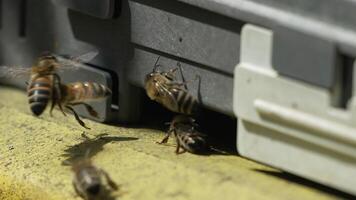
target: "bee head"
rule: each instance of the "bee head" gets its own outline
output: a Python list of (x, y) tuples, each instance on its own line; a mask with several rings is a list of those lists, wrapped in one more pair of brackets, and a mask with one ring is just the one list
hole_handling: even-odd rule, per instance
[(197, 153), (202, 153), (206, 151), (207, 149), (207, 144), (204, 138), (197, 136), (193, 138), (187, 145)]
[(147, 83), (151, 81), (153, 82), (157, 81), (155, 80), (155, 76), (156, 76), (160, 73), (158, 72), (152, 72), (148, 74), (147, 74), (145, 78), (145, 83)]
[(52, 53), (46, 52), (44, 53), (42, 53), (38, 59), (36, 64), (36, 68), (37, 72), (41, 73), (42, 72), (47, 72), (54, 71), (56, 69), (58, 61), (57, 61), (56, 57), (51, 54)]
[(157, 76), (157, 72), (153, 73), (151, 73), (147, 75), (146, 74), (145, 83), (145, 87), (146, 93), (151, 100), (155, 100), (158, 96), (159, 94), (157, 88), (157, 82), (159, 82), (160, 81), (156, 79), (160, 77)]

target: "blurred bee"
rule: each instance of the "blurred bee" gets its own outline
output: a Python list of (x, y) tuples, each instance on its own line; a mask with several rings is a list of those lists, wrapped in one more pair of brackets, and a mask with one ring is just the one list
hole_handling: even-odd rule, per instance
[(179, 116), (175, 116), (171, 123), (167, 134), (163, 139), (161, 142), (157, 142), (158, 144), (162, 144), (167, 143), (169, 138), (172, 134), (175, 136), (177, 145), (176, 151), (176, 154), (180, 154), (185, 152), (187, 151), (193, 153), (201, 153), (205, 152), (208, 148), (206, 140), (206, 136), (196, 130), (196, 128), (197, 124), (196, 124), (194, 119), (188, 116), (184, 115), (177, 115)]
[(75, 82), (73, 83), (65, 84), (61, 84), (60, 88), (60, 92), (58, 92), (58, 96), (55, 97), (55, 101), (64, 115), (66, 115), (63, 109), (63, 106), (67, 110), (71, 111), (75, 117), (79, 124), (85, 128), (90, 129), (85, 124), (80, 118), (79, 116), (72, 107), (78, 105), (84, 105), (89, 114), (94, 117), (98, 117), (98, 113), (86, 102), (97, 101), (101, 100), (111, 95), (111, 90), (107, 87), (101, 84), (94, 82)]
[(28, 99), (32, 113), (37, 116), (41, 115), (44, 111), (48, 103), (51, 99), (52, 103), (50, 114), (52, 112), (54, 105), (54, 98), (55, 94), (58, 90), (60, 85), (60, 78), (56, 71), (67, 68), (76, 69), (81, 62), (87, 62), (93, 59), (98, 53), (97, 51), (92, 51), (82, 55), (65, 60), (59, 61), (57, 56), (53, 54), (47, 52), (42, 54), (37, 60), (31, 68), (10, 66), (12, 67), (4, 66), (0, 66), (0, 77), (6, 76), (13, 77), (17, 77), (23, 75), (30, 75), (30, 79), (28, 83), (27, 89)]
[(191, 95), (188, 91), (186, 87), (186, 82), (177, 82), (175, 76), (175, 72), (179, 69), (177, 68), (172, 69), (167, 72), (161, 72), (157, 70), (158, 64), (159, 56), (155, 64), (152, 72), (145, 76), (145, 89), (147, 94), (150, 99), (155, 101), (159, 103), (168, 109), (174, 112), (190, 115), (195, 113), (198, 106), (198, 102), (196, 98)]
[(108, 195), (103, 193), (106, 188), (103, 184), (102, 177), (104, 177), (112, 190), (118, 190), (118, 186), (111, 178), (106, 171), (97, 167), (93, 165), (90, 159), (86, 158), (85, 159), (78, 161), (72, 165), (72, 170), (74, 173), (73, 181), (72, 182), (75, 190), (79, 196), (86, 200), (99, 200), (102, 195)]

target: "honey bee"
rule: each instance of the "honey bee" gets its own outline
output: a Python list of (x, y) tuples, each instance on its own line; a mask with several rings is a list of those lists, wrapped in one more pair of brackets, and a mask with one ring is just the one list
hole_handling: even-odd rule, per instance
[(60, 77), (57, 73), (57, 71), (67, 68), (74, 69), (78, 67), (81, 62), (87, 62), (93, 59), (98, 53), (97, 51), (92, 51), (81, 55), (77, 57), (73, 57), (69, 59), (61, 61), (58, 60), (58, 56), (47, 52), (42, 54), (37, 60), (31, 68), (11, 66), (12, 67), (4, 66), (0, 66), (0, 77), (7, 76), (11, 77), (15, 77), (29, 74), (30, 78), (27, 88), (28, 101), (30, 105), (31, 110), (34, 115), (38, 116), (42, 114), (47, 106), (48, 103), (51, 99), (52, 103), (50, 112), (52, 116), (52, 111), (54, 107), (54, 97), (56, 92), (57, 94), (59, 89), (60, 83)]
[(60, 82), (60, 78), (56, 72), (55, 72), (58, 67), (58, 63), (57, 59), (53, 56), (48, 54), (49, 55), (43, 55), (39, 57), (37, 62), (31, 69), (31, 76), (30, 81), (28, 85), (27, 90), (28, 99), (32, 113), (37, 116), (41, 115), (47, 106), (50, 99), (54, 100), (53, 99), (53, 94), (56, 81), (58, 85)]
[(106, 180), (106, 181), (112, 190), (118, 190), (118, 185), (114, 182), (106, 171), (97, 167), (92, 163), (90, 159), (86, 158), (85, 159), (78, 161), (72, 165), (72, 171), (74, 172), (74, 176), (72, 181), (74, 189), (79, 196), (86, 200), (93, 200), (100, 199), (100, 196), (108, 194), (103, 194), (105, 186), (103, 183), (102, 178), (103, 176)]
[(177, 145), (176, 151), (176, 154), (180, 154), (185, 152), (187, 151), (191, 153), (202, 153), (208, 149), (208, 148), (205, 135), (197, 131), (196, 128), (197, 124), (196, 124), (194, 119), (188, 116), (184, 115), (177, 115), (179, 116), (175, 116), (171, 123), (167, 134), (163, 139), (161, 142), (157, 142), (158, 144), (162, 144), (167, 143), (169, 138), (172, 134), (175, 136)]
[(176, 81), (175, 72), (179, 69), (177, 68), (172, 69), (167, 72), (161, 72), (157, 70), (158, 64), (159, 56), (155, 64), (152, 72), (145, 76), (145, 89), (147, 94), (150, 99), (155, 101), (159, 103), (171, 111), (183, 114), (191, 115), (195, 113), (198, 107), (198, 102), (196, 98), (190, 94), (185, 86), (187, 82), (180, 82)]
[(80, 118), (79, 116), (71, 106), (81, 105), (85, 106), (86, 109), (90, 115), (94, 117), (98, 117), (98, 113), (93, 109), (93, 107), (86, 103), (88, 102), (101, 100), (111, 95), (111, 90), (107, 87), (101, 84), (94, 82), (73, 82), (75, 83), (61, 84), (60, 88), (60, 92), (58, 92), (58, 96), (55, 97), (54, 100), (64, 115), (66, 115), (63, 108), (72, 112), (79, 124), (85, 128), (90, 129), (85, 124)]

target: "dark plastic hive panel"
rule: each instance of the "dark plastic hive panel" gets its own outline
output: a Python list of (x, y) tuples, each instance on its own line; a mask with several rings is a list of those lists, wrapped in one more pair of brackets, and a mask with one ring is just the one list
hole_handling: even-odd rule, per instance
[(54, 3), (57, 3), (71, 9), (100, 18), (107, 19), (113, 17), (114, 13), (115, 4), (115, 0), (53, 0)]
[[(101, 1), (89, 0), (83, 5), (84, 0), (63, 1), (55, 0), (51, 1), (33, 0), (29, 3), (25, 0), (13, 0), (11, 1), (2, 1), (2, 27), (0, 31), (0, 64), (23, 65), (30, 65), (39, 53), (47, 50), (60, 54), (78, 54), (96, 48), (101, 54), (91, 63), (108, 71), (116, 76), (117, 98), (113, 103), (118, 105), (120, 111), (113, 117), (127, 122), (138, 118), (141, 93), (137, 86), (142, 87), (144, 75), (151, 70), (156, 59), (159, 55), (165, 70), (174, 67), (178, 61), (182, 63), (186, 80), (193, 79), (197, 73), (202, 77), (201, 93), (204, 106), (232, 116), (233, 69), (239, 61), (240, 31), (242, 26), (246, 23), (258, 24), (275, 32), (275, 50), (273, 61), (276, 69), (280, 74), (326, 88), (331, 88), (334, 83), (335, 62), (341, 54), (353, 58), (356, 54), (356, 29), (353, 23), (353, 11), (356, 7), (354, 1), (338, 0), (305, 0), (301, 1), (251, 0), (247, 1), (241, 0), (180, 0), (176, 1), (162, 0), (149, 1), (139, 0), (124, 0), (120, 1), (106, 0)], [(305, 50), (310, 41), (318, 43), (318, 48)], [(6, 80), (7, 83), (23, 86), (23, 80)], [(190, 91), (196, 95), (197, 86), (194, 81), (189, 84)], [(296, 56), (294, 52), (308, 52), (312, 53), (308, 57), (300, 55)], [(317, 59), (317, 57), (327, 57), (323, 60)]]

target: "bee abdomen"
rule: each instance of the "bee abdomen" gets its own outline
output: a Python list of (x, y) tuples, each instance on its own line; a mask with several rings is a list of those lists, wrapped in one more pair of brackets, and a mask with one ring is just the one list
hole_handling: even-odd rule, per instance
[(109, 96), (111, 94), (111, 90), (105, 86), (101, 84), (94, 82), (78, 82), (70, 84), (70, 88), (72, 88), (73, 92), (74, 95), (70, 101), (71, 102), (79, 102), (95, 100)]
[(111, 90), (105, 86), (101, 84), (94, 82), (86, 82), (83, 84), (88, 86), (86, 87), (92, 87), (93, 89), (93, 96), (98, 97), (96, 98), (106, 97), (110, 95), (111, 94)]
[(177, 97), (178, 110), (176, 110), (180, 113), (186, 114), (190, 115), (194, 113), (198, 105), (198, 103), (196, 99), (190, 94), (186, 91), (179, 91)]
[(34, 115), (38, 116), (42, 114), (46, 107), (49, 101), (51, 94), (51, 83), (49, 78), (42, 77), (33, 81), (29, 87), (28, 88), (28, 96), (30, 107), (31, 110)]

